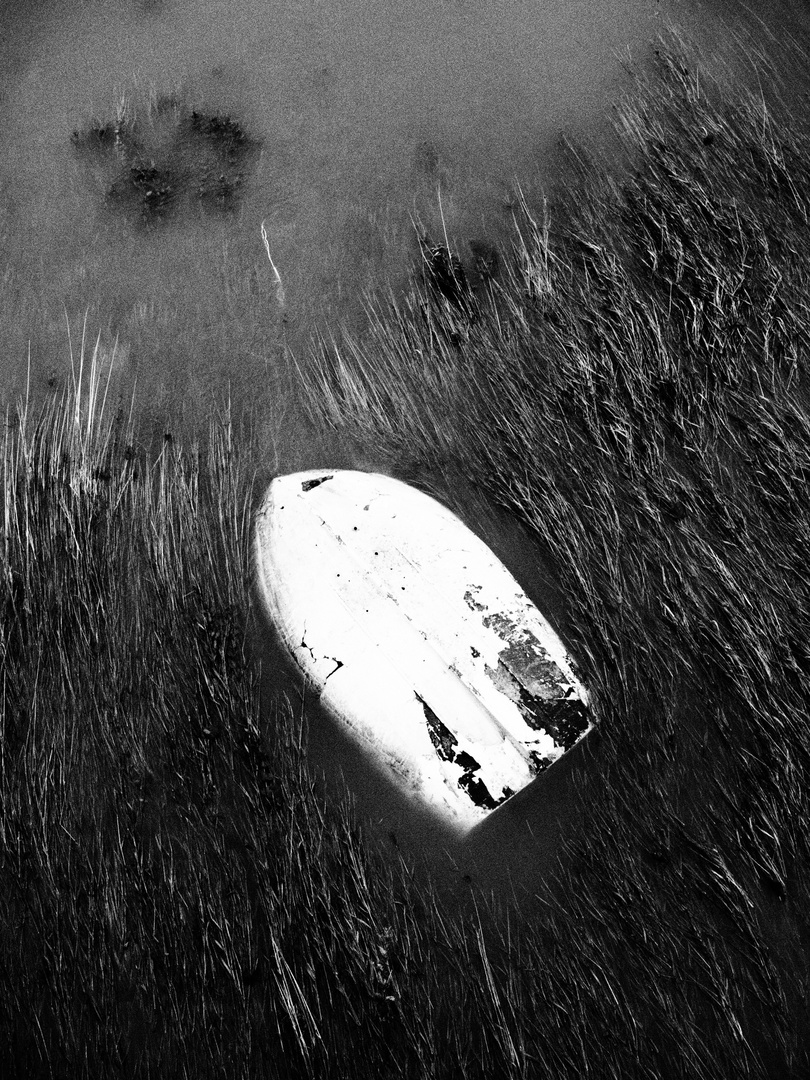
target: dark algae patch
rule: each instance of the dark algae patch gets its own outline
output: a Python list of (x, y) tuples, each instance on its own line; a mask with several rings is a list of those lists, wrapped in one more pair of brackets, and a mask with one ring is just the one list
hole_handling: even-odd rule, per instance
[(158, 97), (138, 111), (132, 104), (121, 104), (116, 121), (92, 121), (71, 135), (74, 148), (103, 186), (105, 204), (144, 224), (155, 224), (183, 208), (199, 213), (221, 215), (237, 210), (244, 188), (258, 160), (260, 141), (249, 135), (237, 118), (190, 109), (178, 97)]
[(108, 201), (139, 215), (147, 222), (167, 213), (176, 201), (179, 193), (177, 177), (168, 170), (159, 168), (152, 162), (138, 161), (130, 166), (108, 189), (106, 197)]
[(254, 140), (250, 139), (240, 123), (229, 116), (209, 115), (193, 110), (188, 118), (187, 123), (191, 131), (204, 138), (225, 164), (236, 165), (245, 158), (254, 146)]

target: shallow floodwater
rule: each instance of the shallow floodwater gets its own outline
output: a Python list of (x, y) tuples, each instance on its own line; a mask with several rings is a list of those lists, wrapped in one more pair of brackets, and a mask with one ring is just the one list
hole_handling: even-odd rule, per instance
[[(84, 319), (90, 341), (101, 335), (100, 363), (113, 366), (113, 390), (125, 403), (134, 385), (141, 413), (197, 421), (229, 393), (237, 404), (256, 408), (269, 471), (375, 462), (313, 438), (292, 403), (290, 350), (303, 348), (313, 328), (359, 318), (362, 291), (385, 283), (401, 287), (418, 255), (417, 229), (448, 242), (466, 259), (473, 244), (492, 247), (507, 238), (517, 184), (531, 192), (560, 179), (555, 148), (559, 135), (598, 136), (624, 83), (623, 61), (642, 60), (668, 16), (719, 44), (723, 37), (698, 1), (592, 0), (408, 0), (384, 4), (361, 0), (61, 0), (4, 6), (0, 38), (0, 388), (6, 402), (23, 392), (30, 374), (31, 395), (40, 398), (69, 378), (68, 327), (76, 353)], [(119, 146), (87, 151), (87, 134), (114, 125), (122, 107), (127, 114), (164, 116), (139, 151), (146, 158), (170, 152), (197, 113), (195, 152), (201, 162), (215, 117), (237, 124), (253, 149), (229, 167), (236, 185), (227, 200), (200, 196), (201, 172), (182, 203), (145, 220), (137, 201), (153, 197), (144, 185), (120, 198), (120, 170), (136, 166)], [(510, 524), (467, 509), (469, 517), (564, 633), (565, 602), (541, 576), (532, 546)], [(403, 821), (402, 808), (386, 807), (384, 793), (335, 733), (322, 727), (313, 741), (365, 791), (365, 810), (376, 808), (380, 822)], [(576, 801), (571, 788), (534, 805), (536, 832), (547, 837)], [(263, 222), (284, 289), (285, 307), (259, 232)], [(732, 19), (736, 4), (711, 4)]]
[[(6, 7), (3, 18), (0, 124), (0, 328), (3, 342), (0, 383), (6, 401), (26, 385), (29, 342), (33, 392), (45, 392), (66, 376), (68, 323), (77, 336), (86, 309), (90, 337), (100, 332), (107, 362), (117, 337), (115, 371), (127, 394), (137, 374), (141, 408), (181, 408), (192, 417), (208, 410), (212, 391), (264, 406), (289, 445), (297, 421), (284, 423), (285, 344), (300, 347), (315, 326), (357, 316), (361, 290), (385, 282), (400, 283), (417, 256), (416, 226), (468, 253), (470, 242), (492, 245), (505, 237), (516, 183), (533, 188), (553, 177), (556, 137), (603, 125), (610, 100), (620, 91), (623, 59), (642, 57), (666, 14), (684, 18), (692, 5), (641, 0), (419, 0), (373, 5), (364, 0), (293, 0), (70, 0)], [(114, 122), (121, 102), (143, 116), (151, 98), (235, 120), (260, 149), (232, 202), (219, 214), (190, 204), (146, 224), (110, 198), (111, 175), (71, 144), (71, 132)], [(263, 220), (288, 305), (282, 322), (275, 281), (259, 235)]]

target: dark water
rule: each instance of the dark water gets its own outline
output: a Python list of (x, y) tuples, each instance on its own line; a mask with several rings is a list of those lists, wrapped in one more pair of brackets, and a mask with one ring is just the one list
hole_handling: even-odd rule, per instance
[[(717, 11), (733, 24), (743, 14), (740, 4), (637, 0), (418, 0), (383, 5), (363, 0), (137, 0), (69, 0), (57, 3), (3, 4), (0, 28), (0, 387), (7, 402), (24, 390), (29, 353), (34, 397), (62, 384), (68, 370), (67, 327), (76, 342), (85, 315), (91, 340), (101, 334), (101, 363), (114, 363), (114, 387), (124, 398), (136, 383), (140, 410), (198, 419), (226, 394), (257, 409), (268, 470), (375, 462), (311, 437), (292, 403), (287, 345), (300, 349), (315, 326), (357, 318), (362, 291), (386, 281), (400, 285), (417, 253), (415, 225), (450, 240), (463, 256), (472, 242), (493, 245), (507, 237), (517, 182), (530, 191), (559, 178), (554, 147), (559, 135), (598, 136), (622, 87), (627, 60), (643, 60), (666, 18), (674, 18), (720, 53), (726, 33), (711, 15)], [(565, 821), (572, 827), (578, 798), (574, 764), (556, 771), (558, 790), (526, 796), (515, 809), (523, 829), (513, 864), (542, 858)], [(469, 504), (461, 507), (564, 632), (565, 606), (520, 531)], [(428, 831), (392, 801), (339, 737), (324, 726), (313, 732), (313, 747), (353, 779), (367, 813), (383, 830), (424, 837)], [(151, 213), (157, 181), (132, 176), (151, 161), (187, 173), (170, 203)], [(121, 115), (152, 118), (130, 148), (87, 142)], [(243, 154), (210, 138), (213, 121), (235, 123), (251, 148)], [(263, 221), (286, 297), (284, 310), (259, 231)], [(503, 834), (517, 835), (502, 814), (489, 850), (505, 852)], [(801, 22), (805, 6), (790, 1), (779, 10)], [(220, 198), (213, 189), (222, 177), (234, 188)]]

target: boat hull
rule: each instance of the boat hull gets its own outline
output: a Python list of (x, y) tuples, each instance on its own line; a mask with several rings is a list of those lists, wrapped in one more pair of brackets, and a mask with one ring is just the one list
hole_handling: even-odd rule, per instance
[(451, 511), (425, 493), (385, 475), (345, 470), (320, 470), (279, 477), (271, 483), (257, 515), (255, 537), (256, 576), (264, 607), (291, 655), (327, 709), (397, 786), (462, 831), (469, 830), (577, 743), (593, 726), (588, 696), (558, 635), (492, 551)]

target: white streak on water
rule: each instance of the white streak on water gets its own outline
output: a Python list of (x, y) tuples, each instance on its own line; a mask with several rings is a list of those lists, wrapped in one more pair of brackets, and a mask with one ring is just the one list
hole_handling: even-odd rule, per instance
[(280, 306), (284, 308), (286, 304), (286, 295), (280, 274), (272, 258), (268, 236), (264, 219), (261, 224), (261, 233), (269, 262), (275, 278), (276, 286), (275, 292), (277, 300)]

